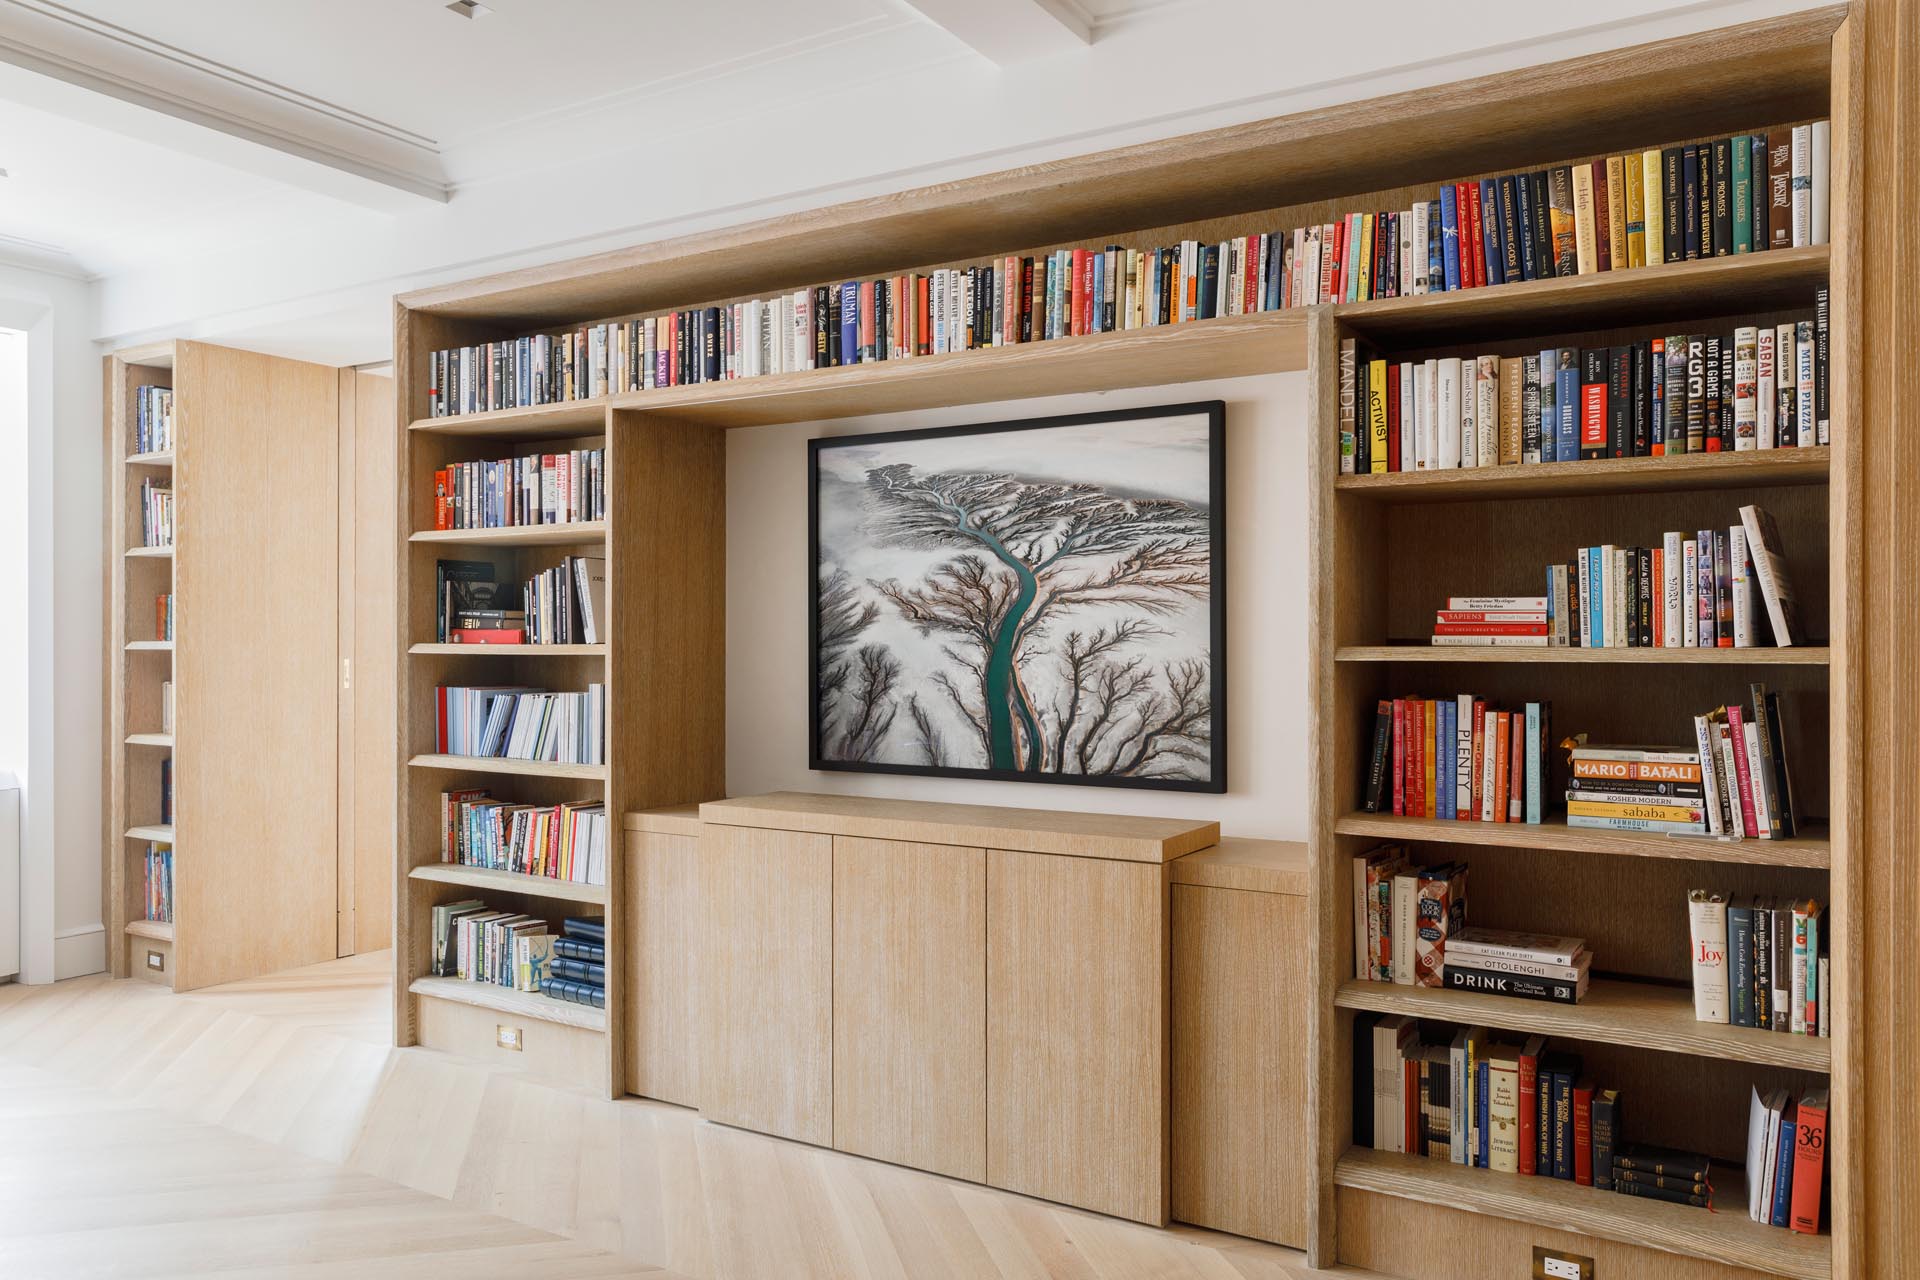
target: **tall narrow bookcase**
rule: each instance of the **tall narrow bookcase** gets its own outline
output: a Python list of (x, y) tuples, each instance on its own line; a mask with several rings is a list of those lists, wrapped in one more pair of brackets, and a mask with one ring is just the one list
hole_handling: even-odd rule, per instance
[[(107, 447), (106, 803), (103, 860), (110, 970), (117, 976), (139, 975), (185, 990), (334, 958), (336, 925), (334, 748), (337, 718), (334, 601), (337, 373), (330, 368), (193, 342), (162, 342), (104, 358), (103, 415)], [(135, 415), (141, 386), (170, 386), (174, 399), (174, 447), (166, 452), (135, 453)], [(141, 872), (149, 843), (173, 848), (173, 920), (147, 920)], [(170, 547), (144, 546), (140, 487), (148, 478), (172, 484), (175, 539)], [(174, 595), (173, 637), (159, 635), (156, 597)], [(172, 760), (172, 821), (162, 822), (161, 764)], [(162, 687), (174, 688), (172, 726), (162, 722)]]
[[(621, 975), (646, 971), (659, 940), (634, 936), (624, 857), (612, 857), (604, 895), (462, 871), (439, 863), (440, 791), (480, 783), (530, 799), (599, 795), (613, 816), (716, 798), (724, 785), (724, 430), (996, 401), (1308, 370), (1312, 600), (1314, 940), (1306, 1031), (1313, 1069), (1311, 1255), (1409, 1276), (1504, 1274), (1526, 1239), (1564, 1240), (1662, 1280), (1845, 1274), (1851, 1261), (1861, 1118), (1851, 1044), (1859, 995), (1848, 952), (1860, 849), (1850, 833), (1851, 773), (1828, 742), (1862, 705), (1845, 602), (1859, 591), (1844, 567), (1861, 537), (1848, 488), (1854, 468), (1851, 329), (1859, 254), (1850, 219), (1859, 184), (1847, 88), (1859, 55), (1843, 5), (1474, 80), (1112, 151), (422, 291), (396, 300), (396, 379), (402, 442), (397, 1040), (478, 1053), (621, 1093), (623, 1047), (646, 1023)], [(847, 280), (1106, 243), (1138, 248), (1320, 224), (1352, 211), (1403, 208), (1447, 183), (1831, 116), (1835, 144), (1832, 246), (1378, 302), (1341, 304), (440, 418), (429, 417), (429, 359), (433, 351)], [(1346, 479), (1337, 475), (1335, 353), (1344, 334), (1403, 355), (1518, 350), (1808, 307), (1819, 285), (1833, 290), (1834, 446), (1821, 450)], [(1543, 1181), (1494, 1181), (1350, 1150), (1350, 1014), (1404, 1000), (1424, 1016), (1553, 1033), (1584, 1046), (1646, 1109), (1647, 1129), (1721, 1148), (1748, 1081), (1830, 1078), (1834, 1084), (1833, 1234), (1810, 1239)], [(1751, 677), (1787, 691), (1808, 808), (1830, 826), (1793, 842), (1686, 848), (1545, 826), (1473, 834), (1356, 815), (1360, 739), (1381, 693), (1450, 687), (1556, 701), (1556, 727), (1607, 736), (1676, 735), (1662, 715), (1736, 697)], [(1577, 1009), (1481, 1005), (1439, 993), (1379, 992), (1350, 981), (1349, 855), (1390, 838), (1475, 862), (1475, 910), (1485, 921), (1586, 932), (1608, 968), (1672, 981), (1685, 975), (1684, 887), (1699, 882), (1825, 897), (1837, 924), (1834, 1040), (1773, 1039), (1694, 1025), (1669, 984), (1612, 984)], [(1581, 537), (1620, 542), (1721, 514), (1759, 493), (1789, 528), (1803, 592), (1833, 594), (1813, 620), (1826, 644), (1787, 653), (1505, 655), (1407, 645), (1435, 593), (1524, 589)], [(605, 547), (615, 623), (601, 652), (444, 650), (432, 643), (434, 559), (478, 555), (525, 572), (565, 549), (553, 540)], [(605, 909), (610, 1002), (604, 1018), (426, 976), (432, 907), (471, 895), (554, 915)], [(609, 764), (581, 775), (432, 756), (435, 686), (497, 680), (576, 689), (598, 672), (608, 684)], [(450, 460), (507, 457), (553, 441), (605, 442), (610, 480), (605, 529), (433, 533), (432, 472)], [(1427, 1244), (1446, 1215), (1467, 1215), (1460, 1259), (1435, 1258)]]
[[(1316, 1152), (1323, 1174), (1315, 1254), (1399, 1274), (1466, 1278), (1523, 1264), (1531, 1243), (1595, 1256), (1601, 1275), (1650, 1266), (1662, 1277), (1779, 1275), (1810, 1280), (1853, 1274), (1846, 1252), (1861, 1121), (1848, 1043), (1859, 995), (1849, 960), (1859, 928), (1846, 744), (1860, 695), (1848, 680), (1850, 572), (1862, 536), (1847, 480), (1859, 465), (1853, 383), (1853, 173), (1849, 167), (1848, 25), (1808, 42), (1816, 59), (1765, 122), (1694, 99), (1677, 115), (1689, 136), (1644, 139), (1666, 144), (1831, 116), (1834, 142), (1831, 245), (1344, 308), (1315, 315), (1311, 347), (1314, 783)], [(1810, 316), (1817, 288), (1831, 287), (1832, 445), (1818, 448), (1372, 475), (1339, 474), (1340, 345), (1350, 339), (1391, 361), (1597, 345)], [(1794, 840), (1725, 842), (1575, 829), (1554, 813), (1565, 761), (1554, 749), (1544, 825), (1435, 821), (1361, 811), (1377, 700), (1472, 693), (1497, 706), (1550, 701), (1553, 738), (1585, 731), (1593, 742), (1692, 743), (1692, 715), (1744, 699), (1753, 680), (1782, 692), (1799, 810), (1813, 818)], [(1621, 1093), (1631, 1140), (1704, 1151), (1715, 1157), (1716, 1213), (1352, 1146), (1356, 1011), (1411, 1015), (1449, 1026), (1485, 1026), (1514, 1040), (1535, 1033), (1583, 1055), (1587, 1074)], [(1635, 649), (1431, 647), (1426, 636), (1449, 595), (1543, 592), (1545, 567), (1595, 544), (1658, 546), (1663, 531), (1734, 525), (1743, 504), (1762, 503), (1781, 523), (1812, 643), (1781, 649)], [(1595, 954), (1592, 992), (1574, 1007), (1362, 980), (1353, 973), (1353, 856), (1387, 843), (1405, 845), (1419, 862), (1466, 861), (1471, 922), (1587, 938)], [(1694, 887), (1828, 902), (1834, 972), (1831, 1040), (1696, 1022), (1685, 894)], [(1810, 1236), (1749, 1222), (1740, 1183), (1750, 1087), (1816, 1088), (1832, 1082), (1830, 1232)]]

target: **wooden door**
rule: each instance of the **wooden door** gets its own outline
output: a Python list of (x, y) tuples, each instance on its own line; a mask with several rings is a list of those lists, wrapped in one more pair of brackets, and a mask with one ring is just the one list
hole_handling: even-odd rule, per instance
[(708, 991), (699, 1104), (707, 1119), (826, 1147), (832, 1142), (833, 854), (830, 835), (708, 825), (701, 835), (701, 854), (706, 866)]
[(337, 892), (337, 954), (343, 956), (384, 949), (392, 945), (396, 804), (393, 745), (397, 731), (394, 636), (396, 624), (395, 510), (392, 500), (398, 455), (392, 378), (351, 369), (338, 370), (338, 453), (339, 659), (334, 677), (339, 701)]
[(624, 831), (626, 870), (624, 881), (626, 945), (621, 949), (627, 1016), (623, 1019), (625, 1092), (686, 1106), (700, 1106), (699, 1027), (707, 967), (702, 932), (705, 911), (700, 836), (648, 829)]
[(1167, 1222), (1167, 898), (1164, 865), (990, 850), (987, 876), (988, 1182), (998, 1187), (1157, 1225)]
[(835, 836), (833, 900), (833, 1142), (837, 1149), (974, 1181), (986, 1178), (985, 904), (986, 856), (984, 849)]

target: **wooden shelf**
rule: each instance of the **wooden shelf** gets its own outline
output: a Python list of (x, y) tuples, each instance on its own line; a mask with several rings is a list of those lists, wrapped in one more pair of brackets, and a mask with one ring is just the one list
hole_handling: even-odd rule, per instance
[(1827, 483), (1830, 477), (1830, 446), (1724, 453), (1704, 453), (1655, 458), (1605, 459), (1525, 465), (1339, 476), (1333, 485), (1337, 494), (1362, 496), (1374, 502), (1428, 503), (1659, 491), (1692, 491)]
[(170, 824), (149, 824), (129, 827), (125, 832), (125, 838), (144, 841), (172, 844), (174, 839), (174, 827)]
[(518, 644), (464, 644), (418, 643), (410, 646), (408, 652), (413, 655), (495, 656), (581, 656), (604, 657), (607, 653), (607, 644), (554, 644), (540, 645)]
[(1337, 819), (1334, 829), (1337, 835), (1363, 836), (1387, 840), (1549, 850), (1594, 854), (1822, 869), (1830, 866), (1830, 845), (1826, 828), (1818, 826), (1791, 840), (1739, 840), (1612, 831), (1569, 827), (1560, 817), (1540, 824), (1452, 821), (1355, 812)]
[(440, 863), (432, 863), (415, 867), (408, 873), (411, 880), (456, 884), (480, 890), (495, 890), (571, 902), (606, 904), (610, 896), (607, 886), (567, 882), (548, 877), (528, 875), (499, 870)]
[(408, 762), (414, 768), (495, 773), (534, 777), (566, 778), (600, 781), (606, 779), (605, 765), (560, 763), (502, 758), (427, 753), (414, 755)]
[(1338, 985), (1336, 1006), (1423, 1018), (1698, 1056), (1823, 1072), (1830, 1070), (1830, 1039), (1695, 1021), (1690, 988), (1595, 978), (1590, 983), (1588, 996), (1576, 1005), (1352, 979)]
[(1643, 665), (1768, 666), (1829, 666), (1831, 661), (1829, 647), (1817, 646), (1726, 648), (1591, 648), (1560, 646), (1529, 647), (1511, 646), (1441, 646), (1410, 642), (1369, 646), (1343, 646), (1335, 651), (1335, 662), (1350, 663), (1414, 662), (1420, 663)]
[(546, 525), (527, 525), (485, 529), (429, 530), (412, 533), (409, 540), (414, 543), (487, 546), (495, 545), (566, 546), (606, 542), (606, 524), (602, 521), (578, 521), (569, 523)]
[(164, 546), (148, 546), (132, 547), (125, 550), (124, 555), (129, 558), (172, 558), (175, 550), (171, 544)]
[(143, 920), (129, 920), (125, 927), (125, 933), (130, 936), (142, 937), (171, 943), (174, 939), (174, 924), (170, 922)]
[(174, 744), (174, 736), (169, 733), (134, 733), (125, 736), (125, 743), (129, 746), (172, 748)]
[(145, 641), (128, 641), (125, 646), (126, 650), (144, 652), (171, 652), (173, 648), (173, 641), (147, 640)]
[(407, 989), (414, 995), (465, 1004), (498, 1012), (603, 1033), (607, 1022), (605, 1010), (571, 1003), (536, 994), (521, 992), (492, 984), (445, 977), (423, 977), (412, 980)]
[(170, 451), (151, 451), (146, 453), (129, 454), (124, 458), (125, 465), (132, 466), (171, 467), (174, 462), (174, 453)]
[(682, 420), (729, 428), (927, 409), (955, 405), (1303, 370), (1306, 366), (1305, 336), (1310, 308), (1295, 309), (959, 352), (626, 393), (598, 400), (415, 421), (410, 430), (425, 433), (522, 436), (571, 432), (607, 409), (655, 411)]
[(1716, 1211), (1632, 1197), (1547, 1177), (1526, 1177), (1388, 1152), (1351, 1147), (1335, 1166), (1334, 1181), (1337, 1186), (1433, 1204), (1752, 1269), (1797, 1280), (1829, 1280), (1832, 1274), (1831, 1239), (1754, 1223), (1745, 1214), (1745, 1181), (1736, 1168), (1719, 1166), (1714, 1170)]

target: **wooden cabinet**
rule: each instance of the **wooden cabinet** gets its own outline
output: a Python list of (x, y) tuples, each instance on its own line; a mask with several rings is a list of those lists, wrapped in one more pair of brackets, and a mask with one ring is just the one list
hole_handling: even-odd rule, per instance
[(832, 1143), (833, 839), (825, 834), (706, 824), (702, 830), (700, 855), (705, 865), (708, 982), (699, 1105), (709, 1119), (824, 1146)]
[(628, 943), (621, 951), (628, 1016), (624, 1019), (626, 1092), (686, 1106), (699, 1105), (700, 1055), (699, 1021), (707, 966), (703, 958), (705, 897), (702, 891), (701, 828), (695, 808), (628, 814), (624, 833), (627, 870), (623, 886)]
[(995, 849), (987, 854), (988, 1178), (991, 1185), (1158, 1225), (1167, 1221), (1167, 902), (1164, 865), (1027, 854)]
[(833, 1144), (840, 1150), (975, 1181), (986, 1178), (986, 851), (977, 848), (842, 836), (834, 838), (833, 931)]
[(1312, 1146), (1306, 1141), (1307, 1099), (1306, 1031), (1300, 1013), (1307, 999), (1306, 959), (1310, 934), (1304, 845), (1269, 841), (1223, 841), (1221, 847), (1172, 863), (1172, 1188), (1172, 1216), (1182, 1222), (1300, 1247), (1306, 1238)]

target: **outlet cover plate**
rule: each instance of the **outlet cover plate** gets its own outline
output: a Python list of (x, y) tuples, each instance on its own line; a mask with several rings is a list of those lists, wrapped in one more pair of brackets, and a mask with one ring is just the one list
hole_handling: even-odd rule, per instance
[(1592, 1258), (1560, 1251), (1533, 1246), (1533, 1280), (1595, 1280), (1595, 1265)]

